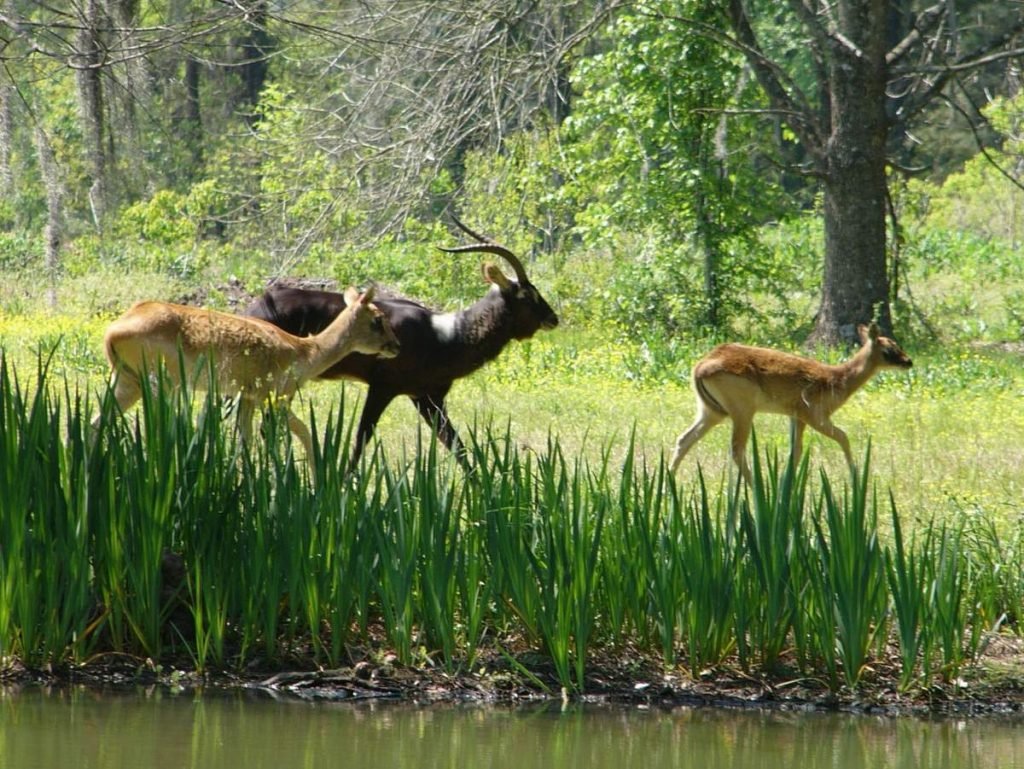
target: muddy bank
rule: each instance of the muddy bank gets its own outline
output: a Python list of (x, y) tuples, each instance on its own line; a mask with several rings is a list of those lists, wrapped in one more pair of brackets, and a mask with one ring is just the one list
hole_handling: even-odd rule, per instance
[(471, 669), (449, 674), (427, 658), (421, 666), (400, 665), (394, 655), (379, 649), (353, 648), (350, 653), (351, 664), (327, 671), (298, 656), (271, 666), (255, 664), (242, 671), (194, 671), (183, 658), (159, 664), (127, 655), (103, 654), (85, 664), (32, 670), (14, 662), (0, 670), (0, 686), (11, 692), (34, 686), (58, 687), (80, 685), (98, 688), (165, 687), (172, 690), (219, 689), (242, 691), (253, 696), (329, 702), (390, 700), (416, 704), (469, 703), (510, 705), (554, 701), (603, 701), (666, 708), (682, 707), (753, 708), (795, 711), (833, 711), (892, 716), (1024, 716), (1024, 642), (1012, 636), (1000, 636), (987, 644), (984, 654), (952, 681), (935, 680), (928, 686), (901, 692), (897, 686), (897, 665), (881, 659), (866, 671), (857, 690), (830, 692), (824, 680), (802, 677), (795, 670), (783, 668), (773, 675), (751, 674), (727, 664), (692, 677), (683, 667), (666, 669), (659, 660), (628, 650), (591, 655), (584, 693), (563, 692), (546, 657), (529, 651), (483, 650)]

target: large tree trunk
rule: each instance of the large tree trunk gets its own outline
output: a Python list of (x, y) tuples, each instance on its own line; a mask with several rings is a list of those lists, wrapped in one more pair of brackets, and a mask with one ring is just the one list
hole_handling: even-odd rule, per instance
[(841, 19), (849, 38), (833, 40), (829, 66), (831, 130), (825, 155), (824, 202), (825, 247), (822, 298), (811, 342), (827, 344), (856, 341), (856, 325), (876, 319), (886, 332), (891, 330), (886, 251), (886, 161), (885, 144), (888, 130), (885, 111), (885, 0), (839, 4), (849, 17)]
[(876, 319), (884, 329), (891, 331), (885, 239), (885, 189), (877, 181), (884, 178), (884, 167), (880, 172), (863, 160), (859, 162), (839, 162), (842, 173), (827, 182), (824, 197), (825, 256), (821, 302), (811, 343), (835, 344), (843, 341), (850, 342), (856, 340), (856, 325)]

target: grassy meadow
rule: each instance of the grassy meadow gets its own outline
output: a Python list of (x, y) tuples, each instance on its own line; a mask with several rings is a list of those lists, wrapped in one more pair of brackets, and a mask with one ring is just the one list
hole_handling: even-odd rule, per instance
[[(1024, 487), (1024, 353), (1023, 346), (961, 343), (950, 346), (931, 344), (906, 347), (916, 363), (910, 372), (882, 372), (837, 413), (835, 422), (845, 429), (857, 454), (871, 441), (875, 482), (894, 497), (900, 510), (921, 519), (979, 513), (1009, 526), (1021, 513)], [(591, 328), (574, 328), (571, 324), (508, 347), (499, 358), (474, 375), (457, 383), (449, 397), (449, 410), (459, 430), (506, 427), (520, 449), (542, 449), (553, 435), (566, 452), (595, 460), (607, 454), (618, 464), (629, 449), (639, 462), (654, 466), (695, 417), (694, 397), (689, 382), (689, 367), (718, 340), (694, 340), (679, 348), (651, 353), (648, 344)], [(0, 315), (0, 343), (10, 364), (22, 373), (35, 371), (38, 353), (53, 351), (50, 376), (97, 399), (105, 387), (107, 368), (101, 342), (104, 328), (116, 313), (84, 318), (62, 315)], [(358, 383), (312, 383), (299, 395), (298, 410), (322, 413), (341, 407), (347, 421), (357, 420), (366, 388)], [(694, 480), (699, 465), (708, 479), (724, 479), (732, 470), (728, 452), (729, 426), (727, 422), (711, 431), (691, 452), (680, 469), (680, 478)], [(400, 398), (384, 413), (376, 436), (387, 456), (397, 456), (420, 439), (424, 426), (406, 398)], [(834, 475), (846, 472), (841, 452), (835, 443), (808, 430), (806, 441), (813, 464)], [(784, 452), (789, 440), (786, 418), (764, 413), (754, 422), (762, 448)], [(654, 375), (644, 370), (652, 356), (662, 361)], [(831, 350), (825, 354), (836, 363), (844, 353)]]
[[(380, 423), (375, 454), (354, 477), (341, 472), (364, 391), (359, 384), (317, 383), (304, 390), (296, 407), (316, 424), (316, 457), (301, 457), (270, 414), (261, 440), (248, 454), (234, 441), (229, 413), (212, 398), (151, 397), (125, 419), (108, 419), (96, 450), (85, 440), (85, 425), (101, 404), (107, 378), (100, 340), (111, 313), (0, 315), (0, 446), (0, 660), (36, 666), (80, 664), (112, 652), (211, 670), (284, 664), (300, 653), (325, 666), (345, 664), (348, 645), (369, 639), (404, 662), (470, 672), (484, 649), (542, 688), (586, 689), (588, 661), (597, 651), (630, 647), (693, 674), (723, 664), (761, 673), (795, 669), (835, 691), (856, 690), (881, 660), (894, 660), (894, 678), (908, 691), (955, 679), (984, 647), (988, 631), (1016, 632), (1024, 585), (1024, 527), (1020, 468), (1024, 459), (1024, 373), (1019, 350), (993, 345), (906, 345), (916, 364), (910, 372), (880, 374), (836, 415), (859, 456), (871, 455), (866, 475), (851, 479), (837, 445), (809, 434), (807, 461), (799, 468), (783, 465), (789, 430), (783, 417), (758, 417), (758, 481), (746, 496), (729, 489), (728, 425), (713, 430), (688, 456), (677, 479), (667, 477), (663, 461), (695, 413), (687, 371), (715, 340), (657, 343), (571, 323), (506, 350), (496, 362), (455, 386), (449, 412), (472, 447), (477, 471), (469, 478), (432, 444), (407, 401), (395, 401)], [(541, 651), (552, 670), (547, 682), (516, 659), (523, 650)], [(168, 553), (181, 561), (177, 582), (167, 572)], [(307, 479), (310, 460), (323, 480), (315, 489)]]

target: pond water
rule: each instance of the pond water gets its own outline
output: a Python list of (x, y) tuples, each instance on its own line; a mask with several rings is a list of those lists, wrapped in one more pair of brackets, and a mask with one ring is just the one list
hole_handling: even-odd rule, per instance
[(863, 767), (1024, 768), (1024, 723), (996, 719), (944, 720), (679, 708), (670, 710), (604, 706), (505, 708), (470, 706), (417, 707), (382, 703), (341, 705), (274, 700), (238, 694), (171, 694), (165, 691), (114, 695), (78, 689), (47, 694), (34, 689), (0, 697), (0, 767), (7, 769), (182, 769), (318, 767), (487, 769), (493, 767), (619, 769), (636, 766), (645, 769), (779, 767), (850, 769)]

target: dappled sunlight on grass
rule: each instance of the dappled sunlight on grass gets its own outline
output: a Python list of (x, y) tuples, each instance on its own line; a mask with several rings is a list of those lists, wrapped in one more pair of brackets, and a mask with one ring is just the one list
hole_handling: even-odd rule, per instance
[(32, 370), (36, 364), (37, 354), (48, 355), (50, 351), (56, 349), (56, 354), (52, 357), (51, 369), (55, 374), (75, 380), (79, 375), (100, 377), (100, 383), (105, 379), (107, 364), (102, 348), (102, 337), (109, 318), (83, 318), (69, 315), (40, 313), (29, 315), (11, 315), (0, 312), (0, 347), (18, 369), (27, 372)]

